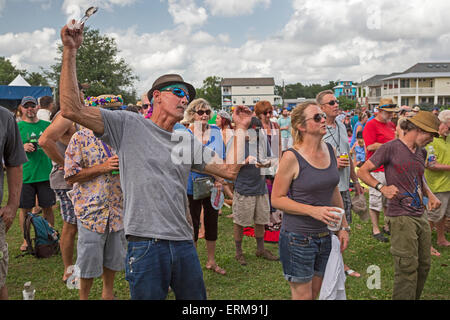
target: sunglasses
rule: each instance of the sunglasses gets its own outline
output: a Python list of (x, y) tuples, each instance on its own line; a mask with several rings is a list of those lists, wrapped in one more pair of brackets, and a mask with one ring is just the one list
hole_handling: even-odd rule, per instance
[(303, 121), (305, 122), (309, 120), (314, 120), (316, 123), (320, 123), (322, 119), (326, 119), (327, 117), (325, 113), (319, 113), (315, 114), (312, 118), (309, 118)]
[(339, 106), (339, 101), (337, 100), (333, 100), (327, 103), (324, 103), (329, 105), (331, 106), (335, 106), (333, 105), (338, 104)]
[(211, 110), (199, 110), (195, 112), (200, 116), (204, 115), (205, 114), (209, 116), (211, 114)]
[(150, 106), (148, 104), (144, 104), (143, 106), (142, 104), (142, 109), (146, 109)]
[(266, 115), (272, 115), (273, 112), (271, 111), (266, 111), (266, 112), (262, 114)]
[(37, 105), (33, 104), (27, 104), (21, 107), (25, 108), (23, 109), (33, 108), (33, 109), (37, 107)]
[(168, 88), (170, 89), (163, 90), (160, 92), (167, 91), (172, 92), (174, 95), (180, 98), (186, 97), (189, 103), (190, 101), (189, 95), (186, 92), (179, 88)]

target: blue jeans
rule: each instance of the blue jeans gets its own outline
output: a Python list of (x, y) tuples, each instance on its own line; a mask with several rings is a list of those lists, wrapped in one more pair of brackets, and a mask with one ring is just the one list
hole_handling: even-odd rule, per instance
[(301, 283), (308, 283), (316, 276), (323, 278), (328, 260), (331, 250), (331, 236), (320, 237), (320, 238), (313, 235), (306, 236), (301, 234), (291, 233), (284, 231), (280, 231), (279, 246), (280, 260), (282, 264), (285, 279), (290, 282)]
[(206, 291), (203, 279), (203, 274), (195, 247), (193, 241), (170, 241), (166, 240), (152, 239), (153, 240), (138, 242), (128, 242), (128, 248), (126, 260), (126, 279), (129, 283), (131, 296), (131, 300), (162, 300), (167, 297), (169, 285), (174, 292), (177, 300), (206, 300)]

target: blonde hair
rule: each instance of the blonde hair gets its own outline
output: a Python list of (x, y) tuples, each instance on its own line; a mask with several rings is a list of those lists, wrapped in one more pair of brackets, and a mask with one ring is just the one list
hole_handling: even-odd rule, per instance
[[(212, 109), (210, 105), (206, 100), (202, 98), (200, 98), (193, 100), (188, 106), (188, 107), (185, 112), (185, 119), (190, 122), (188, 123), (193, 123), (195, 114), (198, 110), (208, 110), (212, 111)], [(212, 113), (211, 113), (208, 120), (210, 120), (212, 116)]]
[(303, 141), (303, 137), (301, 133), (298, 129), (298, 125), (303, 125), (306, 119), (305, 111), (308, 107), (312, 105), (319, 106), (317, 102), (311, 101), (307, 101), (297, 105), (291, 114), (291, 131), (293, 139), (293, 143), (295, 144), (302, 143)]
[(323, 97), (330, 94), (334, 96), (334, 92), (331, 90), (326, 90), (324, 91), (323, 91), (317, 94), (316, 99), (317, 103), (320, 105), (322, 105), (323, 99)]

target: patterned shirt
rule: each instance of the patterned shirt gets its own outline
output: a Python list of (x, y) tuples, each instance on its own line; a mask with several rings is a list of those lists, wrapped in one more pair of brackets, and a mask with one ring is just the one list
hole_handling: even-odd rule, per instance
[[(109, 222), (109, 230), (115, 232), (123, 229), (123, 195), (120, 183), (120, 176), (109, 173), (103, 174), (87, 182), (81, 183), (75, 183), (72, 190), (68, 194), (73, 203), (76, 216), (79, 219), (83, 226), (92, 231), (100, 233), (104, 233)], [(75, 133), (72, 137), (65, 154), (65, 179), (77, 174), (84, 168), (89, 168), (106, 162), (108, 158), (107, 152), (100, 139), (96, 138), (92, 131), (88, 129), (84, 129)], [(111, 156), (117, 155), (115, 151), (110, 146), (105, 146), (109, 149)]]

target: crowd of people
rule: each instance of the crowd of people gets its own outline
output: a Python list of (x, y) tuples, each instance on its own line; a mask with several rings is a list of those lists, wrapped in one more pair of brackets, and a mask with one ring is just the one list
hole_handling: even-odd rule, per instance
[[(351, 244), (352, 204), (351, 189), (357, 196), (369, 192), (369, 210), (373, 238), (382, 242), (390, 241), (395, 270), (393, 299), (419, 299), (431, 266), (431, 255), (441, 255), (431, 244), (431, 231), (436, 228), (438, 246), (450, 246), (445, 237), (445, 219), (450, 216), (450, 110), (431, 112), (416, 110), (402, 112), (390, 99), (382, 99), (373, 115), (366, 107), (343, 113), (333, 91), (321, 91), (314, 101), (307, 101), (292, 108), (276, 110), (269, 101), (259, 101), (253, 108), (238, 106), (217, 112), (215, 124), (210, 123), (214, 112), (207, 100), (197, 98), (194, 87), (177, 74), (167, 74), (158, 78), (147, 93), (146, 102), (123, 109), (120, 99), (99, 99), (95, 106), (87, 106), (84, 94), (86, 87), (78, 82), (76, 76), (76, 53), (82, 42), (82, 30), (62, 28), (63, 54), (58, 99), (23, 97), (16, 116), (0, 106), (0, 152), (5, 168), (0, 175), (0, 196), (3, 196), (3, 172), (6, 172), (9, 191), (6, 205), (0, 209), (0, 298), (7, 299), (6, 278), (9, 263), (6, 236), (19, 208), (19, 223), (22, 229), (26, 212), (40, 212), (52, 226), (55, 220), (53, 209), (58, 198), (63, 222), (60, 244), (63, 265), (62, 282), (70, 281), (74, 264), (80, 269), (79, 299), (88, 300), (94, 278), (102, 277), (103, 283), (102, 299), (113, 300), (115, 273), (124, 270), (132, 299), (166, 299), (170, 287), (177, 299), (202, 300), (207, 298), (202, 268), (196, 250), (200, 230), (203, 226), (207, 254), (206, 269), (225, 277), (227, 272), (216, 259), (220, 206), (224, 202), (232, 205), (236, 264), (248, 265), (242, 247), (245, 227), (253, 226), (256, 243), (255, 255), (272, 263), (280, 260), (285, 280), (290, 284), (292, 299), (316, 299), (322, 287), (325, 273), (336, 235), (341, 253)], [(265, 248), (264, 235), (275, 211), (282, 212), (277, 254)], [(347, 276), (360, 277), (358, 272), (345, 264), (343, 270)], [(383, 211), (385, 225), (380, 228), (379, 221)], [(19, 250), (27, 251), (25, 240)], [(343, 210), (343, 217), (339, 217), (337, 210)], [(206, 191), (215, 190), (215, 197)], [(330, 232), (333, 225), (339, 229)]]

